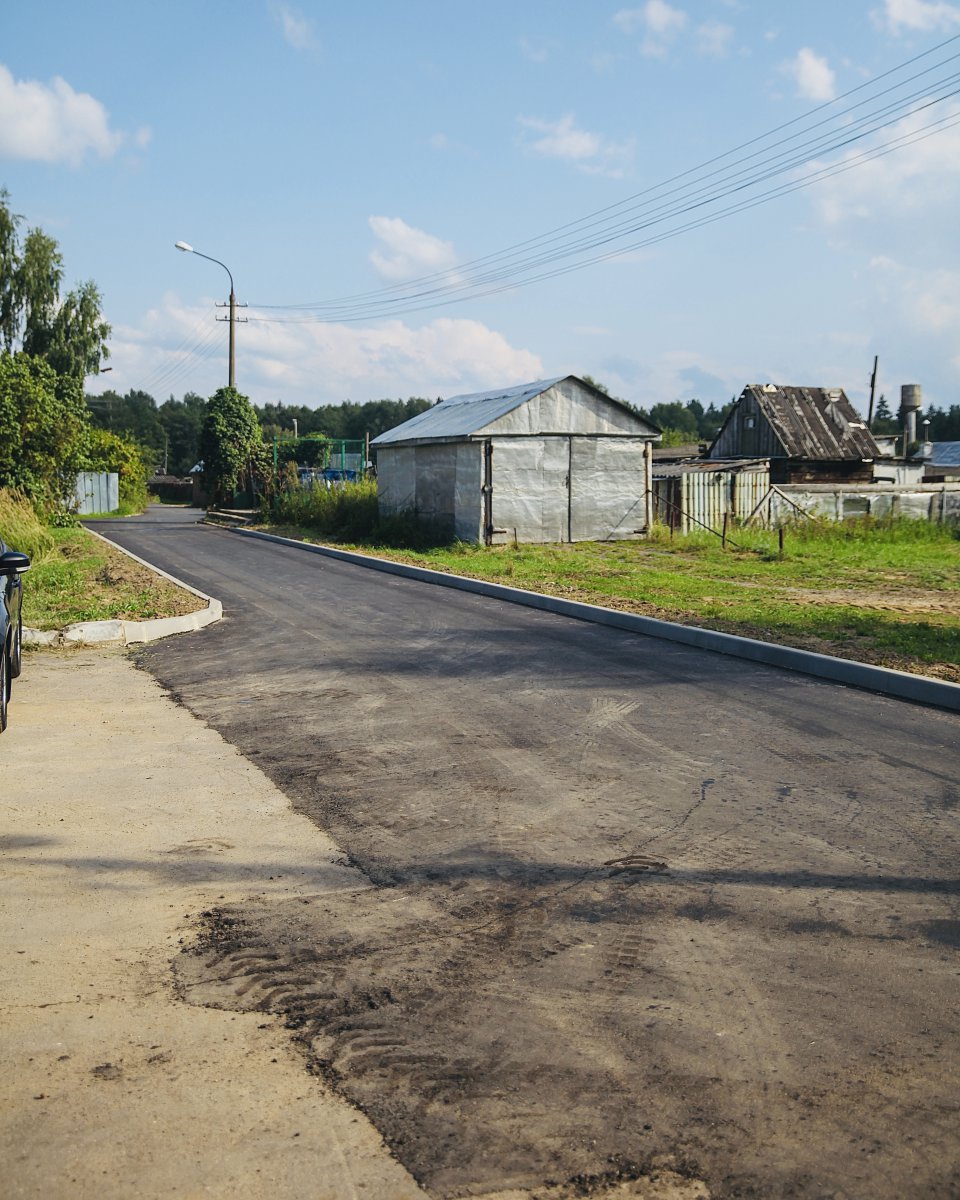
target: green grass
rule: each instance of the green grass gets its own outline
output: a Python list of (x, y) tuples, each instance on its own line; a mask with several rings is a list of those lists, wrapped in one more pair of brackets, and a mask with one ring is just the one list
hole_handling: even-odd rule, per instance
[[(919, 521), (900, 520), (881, 522), (862, 520), (843, 523), (809, 522), (786, 529), (784, 557), (780, 559), (776, 532), (735, 529), (725, 549), (718, 538), (706, 532), (674, 537), (660, 527), (645, 541), (486, 548), (461, 543), (418, 550), (400, 550), (373, 537), (353, 541), (355, 548), (445, 571), (861, 660), (960, 680), (960, 542), (954, 530)], [(305, 534), (318, 541), (316, 530)]]
[(96, 538), (79, 526), (52, 527), (42, 524), (26, 496), (0, 488), (0, 536), (10, 546), (31, 556), (31, 569), (24, 577), (24, 624), (37, 629), (58, 629), (75, 622), (118, 618), (140, 620), (197, 610), (202, 602)]
[(196, 610), (202, 602), (94, 538), (83, 528), (52, 529), (53, 545), (51, 552), (34, 562), (24, 581), (24, 623), (32, 628), (58, 629), (73, 622), (114, 619), (142, 620)]

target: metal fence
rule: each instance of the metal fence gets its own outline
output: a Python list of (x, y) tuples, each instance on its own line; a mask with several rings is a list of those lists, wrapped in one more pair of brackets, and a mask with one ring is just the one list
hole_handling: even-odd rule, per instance
[(115, 512), (119, 507), (119, 476), (116, 472), (106, 473), (82, 472), (77, 477), (75, 492), (77, 513), (81, 515)]

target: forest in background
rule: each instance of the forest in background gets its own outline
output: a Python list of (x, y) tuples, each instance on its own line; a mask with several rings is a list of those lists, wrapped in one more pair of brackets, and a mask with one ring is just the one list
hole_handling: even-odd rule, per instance
[[(184, 476), (199, 462), (199, 438), (209, 399), (191, 391), (179, 399), (172, 397), (160, 404), (147, 392), (132, 390), (122, 396), (113, 390), (86, 397), (93, 426), (136, 441), (156, 468), (170, 475)], [(361, 404), (352, 402), (315, 408), (274, 403), (253, 406), (266, 443), (298, 437), (316, 436), (363, 440), (368, 433), (371, 439), (431, 407), (437, 400), (411, 396), (405, 400), (382, 399)], [(662, 445), (669, 446), (712, 442), (735, 401), (719, 407), (693, 399), (655, 405), (647, 409), (633, 407), (663, 431)], [(931, 407), (920, 416), (930, 419), (930, 439), (936, 441), (960, 440), (960, 404), (946, 409)], [(881, 395), (876, 408), (872, 429), (877, 434), (900, 433), (900, 423)]]

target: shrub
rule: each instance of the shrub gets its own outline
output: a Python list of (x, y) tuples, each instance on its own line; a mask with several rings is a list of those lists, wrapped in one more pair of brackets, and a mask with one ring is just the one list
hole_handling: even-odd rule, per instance
[(142, 512), (147, 503), (147, 476), (148, 472), (143, 450), (133, 441), (106, 430), (92, 429), (89, 434), (85, 469), (98, 472), (118, 472), (119, 499), (121, 510), (129, 512)]
[(334, 540), (417, 550), (448, 545), (451, 541), (450, 531), (422, 519), (415, 512), (404, 512), (382, 518), (378, 512), (377, 483), (372, 479), (341, 483), (329, 488), (319, 485), (303, 487), (288, 474), (281, 477), (281, 487), (271, 506), (266, 506), (264, 517), (275, 523), (308, 529)]

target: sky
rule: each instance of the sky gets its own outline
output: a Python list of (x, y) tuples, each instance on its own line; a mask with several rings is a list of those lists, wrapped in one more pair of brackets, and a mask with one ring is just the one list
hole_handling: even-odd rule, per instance
[[(39, 226), (61, 243), (68, 286), (95, 279), (112, 329), (110, 373), (88, 380), (88, 391), (143, 389), (160, 401), (192, 391), (209, 395), (227, 381), (226, 270), (174, 246), (179, 239), (228, 267), (245, 322), (237, 326), (237, 387), (255, 402), (318, 405), (472, 392), (573, 373), (589, 375), (637, 406), (692, 399), (722, 405), (750, 382), (839, 387), (865, 412), (874, 355), (879, 357), (878, 388), (896, 408), (901, 383), (921, 383), (926, 405), (960, 404), (960, 89), (960, 3), (937, 0), (646, 0), (625, 4), (560, 0), (355, 0), (350, 4), (239, 0), (230, 5), (48, 0), (8, 7), (0, 31), (0, 181), (26, 228)], [(856, 123), (885, 109), (883, 129)], [(936, 87), (937, 102), (911, 112)]]

